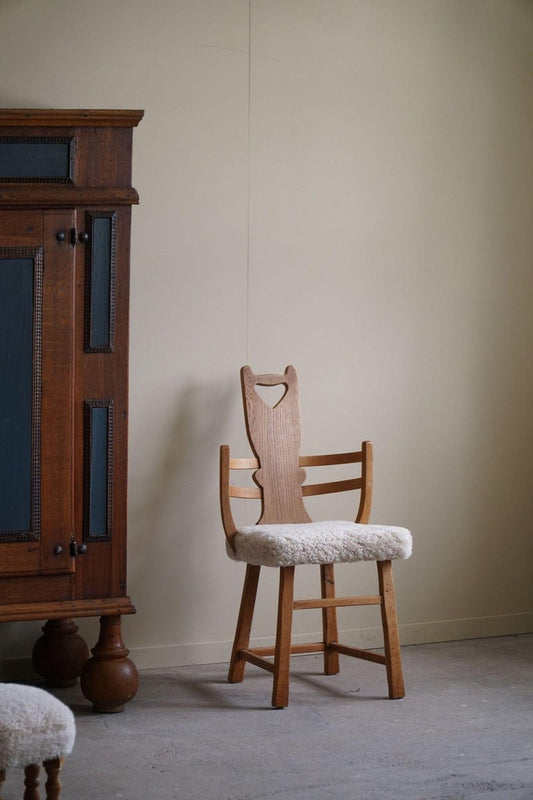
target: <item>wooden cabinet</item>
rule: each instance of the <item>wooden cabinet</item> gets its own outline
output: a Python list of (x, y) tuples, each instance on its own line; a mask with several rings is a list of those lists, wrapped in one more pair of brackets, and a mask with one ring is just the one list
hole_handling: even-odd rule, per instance
[[(81, 689), (99, 711), (117, 711), (135, 695), (138, 676), (121, 638), (121, 615), (135, 612), (126, 587), (129, 251), (131, 207), (139, 199), (131, 184), (132, 130), (142, 119), (142, 111), (53, 110), (0, 110), (0, 621), (47, 620), (33, 653), (36, 668), (51, 684), (69, 684), (81, 673)], [(91, 658), (72, 618), (100, 616), (100, 636)]]

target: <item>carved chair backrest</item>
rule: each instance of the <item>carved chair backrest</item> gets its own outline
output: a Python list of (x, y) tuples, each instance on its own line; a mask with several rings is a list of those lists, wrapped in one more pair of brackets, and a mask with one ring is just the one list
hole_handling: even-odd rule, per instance
[[(305, 470), (299, 466), (299, 454), (301, 439), (301, 415), (297, 377), (294, 367), (288, 366), (283, 375), (265, 374), (256, 376), (248, 365), (241, 369), (241, 379), (247, 434), (252, 449), (261, 466), (253, 475), (254, 482), (262, 489), (262, 511), (259, 524), (299, 523), (311, 521), (303, 504), (302, 495), (302, 484), (305, 479)], [(285, 393), (275, 405), (271, 406), (257, 393), (256, 386), (279, 386), (285, 386)]]
[[(359, 490), (360, 496), (356, 521), (362, 523), (369, 521), (372, 498), (373, 474), (373, 451), (371, 442), (364, 441), (359, 451), (317, 455), (299, 455), (301, 436), (301, 416), (296, 372), (292, 366), (287, 367), (283, 375), (255, 375), (249, 366), (241, 368), (241, 380), (247, 433), (255, 458), (236, 458), (231, 456), (229, 445), (222, 445), (220, 449), (220, 498), (223, 526), (229, 544), (232, 548), (237, 529), (231, 510), (231, 499), (235, 498), (260, 500), (262, 509), (258, 524), (287, 524), (311, 521), (303, 503), (303, 497)], [(304, 467), (313, 467), (360, 464), (362, 476), (317, 483), (304, 483), (306, 475)], [(257, 386), (280, 386), (284, 387), (283, 397), (272, 407), (255, 391)], [(229, 477), (233, 470), (242, 471), (254, 470), (253, 475), (256, 487), (233, 485)]]

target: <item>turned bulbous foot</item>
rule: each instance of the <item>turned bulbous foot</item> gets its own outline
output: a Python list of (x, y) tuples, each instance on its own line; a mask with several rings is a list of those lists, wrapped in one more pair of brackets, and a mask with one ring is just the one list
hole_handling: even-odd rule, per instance
[(100, 635), (96, 646), (92, 649), (93, 657), (86, 662), (81, 675), (81, 689), (86, 698), (92, 702), (94, 710), (103, 713), (115, 713), (123, 710), (125, 704), (135, 696), (138, 686), (138, 675), (136, 667), (128, 657), (129, 651), (123, 643), (121, 632), (121, 616), (110, 616), (100, 618)]
[(78, 626), (70, 619), (51, 619), (42, 628), (43, 634), (35, 643), (32, 654), (33, 665), (38, 674), (45, 678), (47, 684), (54, 687), (65, 687), (74, 685), (90, 655), (86, 644), (82, 637), (77, 634)]

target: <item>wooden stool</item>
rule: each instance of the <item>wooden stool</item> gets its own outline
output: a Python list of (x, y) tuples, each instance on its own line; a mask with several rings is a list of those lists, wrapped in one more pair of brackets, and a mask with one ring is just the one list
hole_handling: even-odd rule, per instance
[(33, 687), (14, 684), (0, 684), (0, 788), (5, 779), (6, 768), (16, 767), (23, 768), (25, 774), (24, 787), (24, 800), (39, 800), (38, 780), (40, 765), (43, 764), (47, 777), (45, 787), (47, 800), (60, 800), (60, 773), (64, 756), (72, 751), (75, 738), (75, 724), (73, 715), (69, 708), (46, 691)]

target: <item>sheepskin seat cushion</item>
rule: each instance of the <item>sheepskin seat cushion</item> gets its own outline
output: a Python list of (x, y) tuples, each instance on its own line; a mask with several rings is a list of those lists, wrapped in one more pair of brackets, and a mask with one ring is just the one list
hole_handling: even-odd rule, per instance
[(65, 756), (72, 751), (75, 737), (75, 724), (73, 715), (69, 708), (49, 693), (39, 688), (14, 684), (0, 684), (0, 769), (11, 767), (22, 767)]
[(228, 547), (228, 553), (232, 559), (255, 565), (281, 567), (305, 564), (326, 564), (336, 562), (379, 561), (409, 558), (412, 548), (412, 536), (406, 528), (356, 523), (344, 521), (322, 521), (313, 523), (256, 525), (239, 528), (234, 540), (235, 552)]

